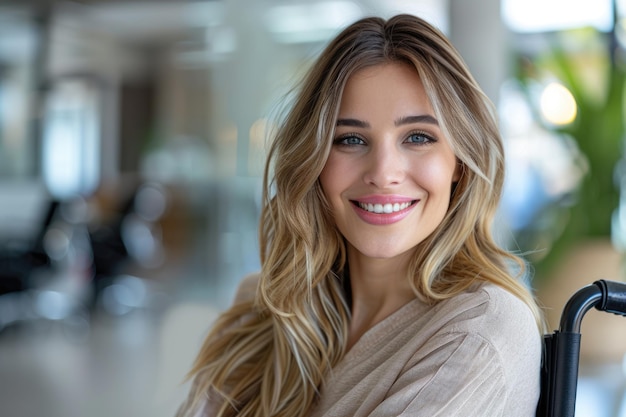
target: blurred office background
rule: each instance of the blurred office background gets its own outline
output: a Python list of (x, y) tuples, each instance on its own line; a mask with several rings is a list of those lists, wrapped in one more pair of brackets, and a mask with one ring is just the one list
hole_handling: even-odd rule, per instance
[[(86, 0), (82, 1), (2, 0), (0, 4), (0, 415), (10, 417), (172, 416), (187, 390), (183, 378), (212, 320), (229, 305), (240, 278), (258, 269), (257, 225), (266, 137), (275, 109), (329, 38), (341, 28), (362, 16), (411, 12), (427, 18), (450, 36), (499, 112), (509, 162), (503, 203), (495, 229), (502, 244), (524, 255), (530, 263), (529, 281), (546, 307), (552, 328), (566, 299), (581, 286), (601, 278), (622, 280), (623, 252), (626, 246), (625, 175), (623, 159), (624, 31), (625, 2), (606, 0), (333, 0), (302, 1), (264, 0)], [(626, 321), (591, 314), (584, 326), (578, 416), (624, 416)]]

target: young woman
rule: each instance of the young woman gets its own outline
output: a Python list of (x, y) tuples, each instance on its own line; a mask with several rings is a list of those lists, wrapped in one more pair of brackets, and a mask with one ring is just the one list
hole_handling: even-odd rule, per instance
[(244, 281), (234, 305), (222, 315), (207, 338), (189, 375), (195, 379), (187, 401), (181, 407), (178, 416), (534, 416), (538, 397), (541, 354), (541, 314), (529, 290), (519, 278), (524, 263), (495, 244), (490, 230), (502, 188), (504, 168), (502, 143), (491, 106), (449, 41), (431, 25), (414, 16), (400, 15), (389, 19), (367, 18), (350, 25), (329, 44), (309, 72), (270, 149), (264, 182), (264, 203), (260, 231), (262, 271)]

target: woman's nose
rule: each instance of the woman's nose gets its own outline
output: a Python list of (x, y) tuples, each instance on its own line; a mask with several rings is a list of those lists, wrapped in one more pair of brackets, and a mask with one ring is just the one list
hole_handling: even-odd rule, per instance
[(406, 165), (400, 151), (394, 146), (380, 146), (372, 148), (368, 155), (367, 167), (364, 173), (363, 179), (367, 184), (379, 188), (383, 188), (398, 184), (404, 180), (406, 172)]

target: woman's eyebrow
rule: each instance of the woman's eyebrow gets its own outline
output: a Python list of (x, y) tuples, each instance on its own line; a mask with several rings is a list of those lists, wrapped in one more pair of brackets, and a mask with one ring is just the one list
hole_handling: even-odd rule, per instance
[[(438, 126), (439, 124), (437, 120), (433, 116), (429, 115), (414, 115), (402, 117), (394, 121), (394, 125), (397, 126), (408, 124), (419, 123), (423, 123), (432, 124)], [(368, 122), (357, 119), (348, 118), (337, 119), (336, 126), (343, 126), (364, 128), (368, 128), (371, 126)]]
[(437, 120), (433, 116), (429, 115), (414, 115), (402, 117), (393, 122), (396, 127), (404, 124), (423, 123), (432, 124), (438, 126), (439, 124)]
[(346, 126), (350, 127), (369, 128), (370, 124), (364, 121), (356, 119), (346, 118), (342, 118), (344, 119), (338, 119), (336, 123), (336, 126)]

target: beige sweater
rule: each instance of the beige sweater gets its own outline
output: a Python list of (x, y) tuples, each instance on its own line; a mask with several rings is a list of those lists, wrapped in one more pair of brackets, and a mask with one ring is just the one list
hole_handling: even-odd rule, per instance
[[(484, 285), (472, 292), (468, 292), (431, 307), (417, 300), (412, 301), (372, 328), (359, 340), (327, 377), (319, 400), (310, 417), (380, 417), (403, 416), (420, 417), (447, 416), (534, 417), (540, 387), (541, 335), (527, 306), (508, 292), (494, 285)], [(204, 410), (190, 415), (210, 417), (211, 404), (205, 404)], [(178, 415), (186, 415), (184, 408), (184, 403)]]

